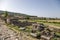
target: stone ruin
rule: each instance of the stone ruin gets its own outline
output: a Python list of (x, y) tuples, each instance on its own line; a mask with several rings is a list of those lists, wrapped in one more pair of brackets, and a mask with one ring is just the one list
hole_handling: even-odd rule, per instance
[(40, 23), (41, 24), (37, 23), (32, 24), (33, 28), (31, 29), (34, 31), (43, 31), (45, 27), (44, 24)]
[(41, 39), (50, 40), (54, 37), (54, 32), (53, 32), (47, 28), (45, 30), (41, 32)]
[[(33, 27), (31, 33), (30, 34), (34, 37), (40, 36), (38, 35), (37, 35), (37, 31), (42, 32), (45, 28), (44, 24), (40, 23), (41, 24), (37, 23), (32, 24)], [(36, 36), (34, 36), (35, 34)]]
[(39, 35), (40, 39), (45, 40), (51, 40), (54, 36), (54, 32), (47, 27), (45, 27), (45, 25), (41, 23), (39, 24), (40, 23), (35, 23), (34, 25), (33, 23), (32, 33), (35, 33), (36, 31), (40, 31), (40, 37)]
[(10, 24), (12, 24), (19, 27), (24, 27), (32, 25), (33, 23), (37, 23), (35, 22), (30, 22), (26, 21), (22, 22), (15, 19), (11, 19), (10, 22)]

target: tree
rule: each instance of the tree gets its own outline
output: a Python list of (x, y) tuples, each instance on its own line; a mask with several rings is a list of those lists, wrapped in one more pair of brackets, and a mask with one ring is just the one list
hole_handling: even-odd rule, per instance
[(6, 11), (4, 12), (4, 16), (5, 20), (4, 18), (6, 24), (7, 22), (8, 12)]
[(4, 17), (7, 18), (8, 16), (8, 12), (6, 10), (4, 13)]

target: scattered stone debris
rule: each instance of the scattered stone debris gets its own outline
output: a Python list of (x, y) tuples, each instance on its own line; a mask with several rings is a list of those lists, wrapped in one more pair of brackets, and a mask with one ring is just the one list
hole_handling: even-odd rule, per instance
[[(17, 20), (19, 19), (13, 19), (15, 18), (11, 19), (7, 18), (9, 19), (5, 20), (7, 23), (12, 24), (19, 27), (19, 29), (24, 30), (26, 29), (26, 26), (28, 26), (32, 25), (32, 30), (30, 34), (32, 36), (38, 39), (43, 40), (51, 40), (56, 37), (58, 39), (56, 40), (60, 40), (60, 36), (58, 36), (54, 33), (56, 32), (60, 32), (60, 29), (58, 29), (52, 28), (52, 29), (49, 27), (44, 27), (46, 26), (42, 23), (30, 22), (26, 21), (22, 22)], [(19, 37), (21, 39), (23, 35), (22, 36), (22, 32), (18, 38), (18, 34), (17, 36), (16, 33), (11, 30), (7, 28), (5, 28), (7, 27), (3, 25), (2, 27), (0, 24), (0, 40), (19, 40)], [(3, 31), (3, 29), (4, 29), (4, 30)], [(38, 32), (39, 32), (39, 33), (38, 34)]]

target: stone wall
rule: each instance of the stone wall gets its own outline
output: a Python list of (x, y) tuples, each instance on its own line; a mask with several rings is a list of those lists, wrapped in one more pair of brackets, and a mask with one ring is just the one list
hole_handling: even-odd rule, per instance
[(10, 20), (10, 23), (19, 27), (23, 27), (32, 25), (34, 23), (36, 22), (31, 22), (25, 21), (23, 22), (15, 20)]

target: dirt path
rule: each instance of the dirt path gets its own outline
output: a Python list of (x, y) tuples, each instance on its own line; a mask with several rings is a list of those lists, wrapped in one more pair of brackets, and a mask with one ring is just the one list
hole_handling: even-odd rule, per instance
[(0, 21), (0, 40), (16, 40), (17, 39), (16, 36), (17, 38), (16, 34), (18, 33), (16, 33), (8, 28), (7, 28), (5, 24), (4, 26), (4, 23)]

